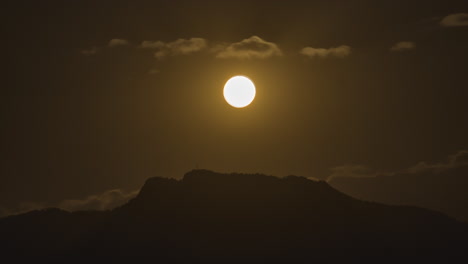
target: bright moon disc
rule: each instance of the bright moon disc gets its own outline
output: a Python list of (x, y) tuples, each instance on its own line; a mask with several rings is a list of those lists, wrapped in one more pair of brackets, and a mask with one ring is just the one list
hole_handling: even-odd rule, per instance
[(256, 91), (254, 83), (248, 78), (244, 76), (234, 76), (227, 81), (224, 87), (224, 97), (228, 104), (234, 107), (238, 108), (242, 108), (248, 106), (252, 102), (255, 97)]

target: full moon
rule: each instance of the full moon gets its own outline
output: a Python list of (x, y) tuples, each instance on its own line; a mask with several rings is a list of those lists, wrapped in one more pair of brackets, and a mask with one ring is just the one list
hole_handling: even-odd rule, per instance
[(242, 108), (247, 106), (254, 100), (256, 92), (255, 86), (253, 82), (248, 78), (244, 76), (234, 76), (227, 81), (224, 87), (224, 97), (228, 104), (234, 107), (238, 108)]

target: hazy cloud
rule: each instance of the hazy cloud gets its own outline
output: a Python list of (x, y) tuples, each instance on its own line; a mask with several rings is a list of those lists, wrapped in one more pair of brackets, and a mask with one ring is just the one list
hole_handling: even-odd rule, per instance
[(165, 43), (161, 41), (143, 41), (139, 47), (142, 48), (153, 49), (157, 49), (165, 47)]
[(129, 45), (129, 41), (124, 39), (113, 39), (109, 41), (108, 45), (109, 47), (113, 47)]
[(154, 69), (150, 69), (148, 72), (148, 74), (153, 75), (157, 74), (161, 71), (159, 69), (153, 68)]
[(449, 155), (445, 161), (433, 164), (425, 162), (420, 162), (415, 165), (401, 171), (389, 172), (376, 172), (364, 166), (360, 165), (345, 165), (336, 167), (331, 169), (331, 174), (328, 176), (327, 181), (330, 181), (334, 178), (362, 178), (366, 177), (389, 176), (395, 175), (400, 173), (411, 174), (416, 174), (424, 172), (439, 173), (444, 171), (461, 167), (468, 166), (468, 150), (462, 150), (452, 155)]
[(192, 38), (190, 39), (179, 39), (173, 42), (167, 43), (166, 45), (174, 55), (184, 55), (192, 53), (197, 52), (207, 47), (207, 42), (205, 39), (201, 38)]
[(263, 59), (275, 56), (282, 56), (282, 52), (279, 47), (275, 43), (266, 41), (257, 36), (253, 36), (242, 41), (226, 45), (219, 45), (213, 49), (216, 54), (217, 59), (218, 58), (224, 59), (231, 58), (245, 59), (256, 58)]
[(54, 205), (40, 203), (26, 202), (21, 203), (17, 208), (11, 209), (0, 207), (0, 217), (24, 213), (35, 210), (39, 210), (52, 207), (56, 207), (65, 210), (69, 211), (92, 210), (110, 210), (124, 204), (128, 201), (136, 196), (139, 192), (139, 190), (127, 192), (125, 192), (119, 189), (111, 189), (113, 190), (108, 190), (100, 194), (91, 195), (83, 199), (64, 200)]
[(466, 194), (466, 187), (468, 183), (468, 150), (463, 150), (451, 155), (439, 162), (421, 162), (402, 170), (396, 170), (392, 172), (380, 173), (375, 173), (369, 170), (338, 170), (341, 174), (331, 176), (328, 181), (331, 186), (349, 195), (360, 199), (388, 204), (403, 205), (413, 205), (442, 212), (468, 222), (468, 197)]
[(310, 176), (308, 177), (307, 178), (307, 179), (318, 182), (321, 181), (322, 181), (322, 180), (316, 177)]
[(81, 53), (82, 54), (88, 56), (90, 56), (96, 54), (98, 50), (98, 48), (94, 46), (94, 47), (87, 49), (82, 50)]
[(335, 57), (342, 58), (347, 56), (351, 54), (351, 47), (346, 45), (340, 45), (342, 46), (327, 48), (329, 49), (321, 48), (305, 47), (298, 52), (303, 55), (311, 58), (318, 57), (322, 58), (331, 57)]
[(448, 15), (441, 20), (440, 23), (443, 26), (449, 27), (462, 26), (468, 26), (468, 13), (455, 13), (457, 14), (452, 14)]
[(465, 166), (468, 166), (468, 150), (461, 150), (455, 154), (448, 156), (447, 160), (443, 162), (431, 164), (425, 162), (421, 162), (409, 168), (408, 168), (406, 172), (411, 173), (417, 173), (431, 171), (437, 173), (447, 170)]
[(416, 46), (414, 42), (406, 41), (402, 41), (393, 45), (390, 49), (392, 51), (404, 51), (414, 49)]
[(101, 194), (88, 196), (84, 199), (78, 200), (65, 200), (59, 203), (58, 207), (65, 210), (69, 211), (90, 210), (109, 210), (121, 205), (125, 203), (129, 200), (135, 197), (138, 193), (138, 191), (134, 191), (126, 193), (119, 189), (112, 189), (114, 190), (109, 190)]
[(20, 214), (35, 210), (43, 209), (47, 207), (45, 204), (32, 202), (21, 202), (15, 209), (11, 209), (3, 207), (0, 207), (0, 217), (4, 217), (9, 215), (13, 215)]
[(207, 41), (202, 38), (191, 38), (189, 39), (179, 39), (172, 42), (167, 43), (160, 41), (143, 41), (140, 47), (148, 49), (154, 49), (158, 50), (154, 53), (155, 58), (161, 59), (167, 56), (186, 55), (201, 51), (207, 47)]

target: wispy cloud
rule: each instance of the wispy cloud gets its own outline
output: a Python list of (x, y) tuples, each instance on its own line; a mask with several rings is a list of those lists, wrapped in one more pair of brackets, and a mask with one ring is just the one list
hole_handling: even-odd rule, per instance
[(232, 58), (243, 59), (249, 59), (254, 58), (263, 59), (275, 56), (282, 56), (282, 52), (279, 47), (275, 43), (266, 41), (257, 36), (254, 36), (235, 43), (224, 45), (220, 45), (214, 48), (215, 53), (217, 58), (224, 59)]
[(9, 215), (13, 215), (25, 213), (30, 211), (35, 210), (43, 209), (47, 207), (44, 203), (30, 202), (21, 202), (16, 208), (12, 209), (10, 208), (0, 207), (0, 217), (4, 217)]
[(455, 154), (448, 156), (447, 160), (443, 162), (435, 163), (432, 164), (424, 162), (420, 162), (417, 164), (407, 169), (406, 172), (411, 173), (417, 173), (430, 171), (436, 173), (451, 169), (457, 168), (465, 166), (468, 166), (468, 150), (461, 150)]
[[(265, 59), (273, 57), (280, 57), (284, 55), (278, 44), (265, 40), (255, 35), (237, 42), (231, 43), (219, 43), (209, 44), (207, 39), (195, 37), (184, 39), (182, 38), (169, 42), (158, 40), (154, 41), (148, 40), (143, 41), (137, 47), (141, 49), (145, 49), (153, 51), (154, 57), (160, 60), (170, 56), (174, 56), (187, 55), (207, 50), (207, 54), (213, 55), (219, 59)], [(323, 48), (304, 47), (299, 53), (310, 58), (317, 57), (321, 58), (330, 57), (335, 57), (342, 58), (351, 55), (351, 47), (346, 45), (342, 45), (337, 47)], [(130, 45), (129, 40), (115, 38), (108, 42), (107, 47), (111, 48), (121, 46)], [(81, 53), (88, 56), (96, 54), (99, 50), (98, 46), (82, 50)], [(158, 72), (157, 70), (148, 72), (152, 75)]]
[(98, 48), (95, 46), (88, 49), (85, 49), (81, 50), (81, 54), (85, 55), (86, 56), (90, 56), (94, 55), (98, 52)]
[(108, 44), (109, 47), (113, 47), (129, 45), (129, 41), (125, 39), (119, 39), (115, 38), (117, 39), (111, 39)]
[(350, 55), (351, 53), (351, 47), (346, 45), (340, 45), (342, 46), (327, 48), (321, 48), (305, 47), (298, 52), (302, 55), (312, 58), (319, 57), (319, 58), (334, 57), (343, 58)]
[(153, 54), (156, 58), (161, 59), (167, 56), (186, 55), (201, 51), (207, 47), (207, 41), (202, 38), (191, 38), (189, 39), (178, 39), (172, 42), (152, 41), (143, 41), (140, 46), (142, 48), (150, 49), (154, 49), (157, 51)]
[(161, 71), (159, 69), (155, 68), (151, 68), (148, 72), (148, 74), (153, 75), (157, 74)]
[(91, 210), (107, 210), (112, 209), (123, 204), (137, 195), (139, 191), (125, 192), (119, 189), (113, 189), (100, 194), (94, 195), (89, 196), (83, 199), (71, 200), (65, 200), (59, 203), (58, 207), (68, 211)]
[(50, 204), (27, 202), (22, 203), (16, 208), (12, 209), (0, 207), (0, 217), (24, 213), (34, 210), (39, 210), (51, 207), (55, 207), (69, 211), (94, 210), (110, 210), (124, 204), (138, 194), (139, 190), (126, 192), (119, 189), (112, 189), (99, 194), (91, 195), (82, 199), (65, 200), (55, 204)]
[(457, 13), (455, 14), (451, 14), (446, 16), (440, 21), (440, 25), (447, 27), (467, 26), (468, 26), (468, 13)]
[(166, 44), (164, 42), (160, 41), (143, 41), (140, 46), (140, 48), (155, 49), (159, 49), (165, 47)]
[(397, 43), (396, 43), (389, 49), (392, 51), (405, 51), (415, 49), (416, 45), (414, 42), (408, 41), (402, 41)]
[(400, 171), (386, 172), (377, 172), (367, 167), (360, 165), (345, 165), (336, 167), (331, 169), (331, 174), (328, 176), (327, 181), (330, 181), (335, 178), (362, 178), (371, 177), (386, 176), (390, 176), (398, 174), (416, 174), (428, 172), (433, 173), (439, 173), (445, 171), (462, 167), (468, 166), (468, 150), (462, 150), (452, 155), (449, 155), (446, 160), (442, 162), (434, 163), (420, 162), (406, 169)]

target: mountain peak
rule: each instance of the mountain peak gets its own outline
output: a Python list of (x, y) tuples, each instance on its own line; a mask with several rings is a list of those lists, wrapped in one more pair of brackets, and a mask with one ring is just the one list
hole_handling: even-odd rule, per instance
[(291, 176), (281, 178), (259, 174), (221, 173), (205, 170), (194, 170), (189, 172), (180, 180), (158, 177), (151, 178), (146, 181), (138, 196), (125, 205), (115, 209), (111, 213), (99, 212), (89, 214), (48, 211), (11, 217), (0, 221), (0, 247), (14, 256), (25, 254), (33, 259), (37, 252), (50, 256), (78, 256), (84, 252), (118, 260), (123, 256), (149, 256), (163, 263), (224, 262), (229, 258), (234, 263), (253, 263), (268, 262), (293, 263), (295, 258), (321, 263), (362, 262), (363, 257), (369, 257), (369, 263), (374, 263), (375, 259), (372, 254), (381, 254), (395, 262), (405, 258), (408, 252), (431, 261), (438, 257), (442, 259), (466, 252), (467, 225), (455, 221), (439, 213), (415, 207), (391, 206), (361, 201), (340, 193), (324, 182), (309, 180), (303, 177)]
[(220, 173), (203, 169), (199, 169), (188, 171), (180, 181), (172, 178), (154, 177), (147, 179), (138, 196), (146, 196), (151, 193), (160, 194), (171, 192), (183, 192), (187, 191), (194, 192), (202, 191), (207, 193), (216, 192), (220, 190), (244, 193), (249, 190), (252, 191), (265, 191), (269, 189), (286, 189), (298, 191), (302, 189), (306, 189), (310, 191), (322, 189), (339, 193), (323, 181), (313, 181), (304, 177), (296, 176), (289, 176), (282, 178), (261, 174), (235, 173)]
[(234, 173), (219, 173), (208, 170), (193, 170), (186, 173), (183, 179), (179, 180), (169, 178), (155, 177), (148, 179), (145, 183), (137, 197), (130, 201), (128, 207), (140, 210), (158, 210), (167, 206), (183, 206), (199, 204), (226, 203), (232, 204), (237, 203), (241, 204), (247, 201), (253, 204), (258, 203), (275, 207), (281, 205), (286, 206), (284, 201), (288, 201), (290, 207), (296, 204), (301, 204), (306, 200), (313, 206), (322, 208), (342, 204), (338, 207), (348, 206), (356, 200), (334, 189), (323, 181), (313, 181), (304, 177), (294, 176), (289, 176), (282, 178), (260, 174)]

